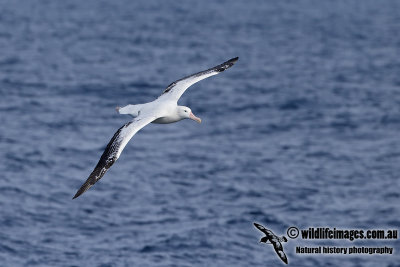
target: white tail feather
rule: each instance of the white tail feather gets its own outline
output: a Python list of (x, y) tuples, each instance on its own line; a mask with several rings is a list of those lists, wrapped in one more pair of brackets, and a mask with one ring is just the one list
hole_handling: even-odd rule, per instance
[(128, 114), (134, 117), (137, 117), (139, 113), (141, 105), (140, 104), (138, 105), (128, 105), (124, 107), (117, 107), (116, 109), (119, 114)]

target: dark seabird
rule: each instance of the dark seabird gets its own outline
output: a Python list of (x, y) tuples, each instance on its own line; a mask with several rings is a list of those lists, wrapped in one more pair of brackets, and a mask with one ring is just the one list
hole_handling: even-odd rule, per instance
[(265, 243), (269, 242), (273, 245), (276, 252), (280, 258), (284, 263), (288, 264), (288, 260), (283, 250), (283, 246), (282, 246), (281, 242), (287, 242), (287, 240), (285, 236), (279, 237), (275, 235), (272, 231), (259, 224), (255, 223), (254, 222), (255, 227), (265, 234), (265, 236), (261, 238), (260, 242)]

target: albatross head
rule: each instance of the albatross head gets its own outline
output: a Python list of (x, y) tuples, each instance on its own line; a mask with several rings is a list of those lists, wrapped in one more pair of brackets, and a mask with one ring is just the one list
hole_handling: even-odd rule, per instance
[(186, 119), (186, 118), (191, 119), (199, 123), (201, 123), (201, 119), (195, 116), (192, 112), (190, 108), (183, 106), (178, 106), (178, 114), (181, 118)]

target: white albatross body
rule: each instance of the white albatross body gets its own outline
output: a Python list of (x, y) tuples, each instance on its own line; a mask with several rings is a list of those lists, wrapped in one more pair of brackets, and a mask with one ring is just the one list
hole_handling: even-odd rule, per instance
[(129, 114), (135, 118), (121, 127), (114, 135), (108, 144), (98, 163), (84, 184), (82, 185), (73, 198), (74, 199), (78, 197), (85, 192), (99, 180), (101, 179), (110, 167), (114, 164), (129, 141), (140, 129), (151, 123), (159, 123), (163, 124), (176, 122), (185, 119), (191, 119), (200, 123), (201, 119), (195, 116), (188, 107), (177, 105), (178, 100), (186, 90), (192, 85), (204, 79), (220, 73), (234, 65), (238, 58), (238, 56), (210, 69), (191, 75), (171, 83), (164, 91), (162, 95), (155, 100), (149, 103), (134, 105), (128, 105), (121, 108), (117, 107), (117, 111), (121, 114)]

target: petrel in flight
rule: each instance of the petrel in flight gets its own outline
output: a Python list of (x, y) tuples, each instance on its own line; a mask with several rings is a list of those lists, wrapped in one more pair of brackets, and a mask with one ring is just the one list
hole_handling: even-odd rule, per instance
[(108, 169), (114, 164), (129, 141), (140, 129), (151, 123), (157, 123), (164, 124), (176, 122), (185, 119), (191, 119), (199, 123), (202, 121), (192, 113), (191, 109), (185, 106), (178, 106), (177, 102), (185, 91), (192, 85), (204, 79), (220, 73), (233, 66), (238, 59), (238, 56), (214, 67), (183, 78), (171, 83), (157, 99), (151, 102), (142, 104), (130, 105), (121, 108), (117, 106), (117, 111), (121, 114), (128, 114), (135, 118), (119, 128), (109, 142), (98, 163), (84, 184), (82, 185), (73, 198), (74, 199), (78, 197), (86, 191), (104, 176)]
[(276, 252), (282, 261), (288, 264), (288, 260), (283, 250), (283, 246), (282, 246), (281, 242), (287, 242), (287, 238), (285, 236), (279, 237), (275, 235), (272, 231), (257, 223), (254, 223), (255, 227), (265, 234), (265, 236), (261, 238), (260, 242), (266, 243), (268, 242), (273, 245)]

